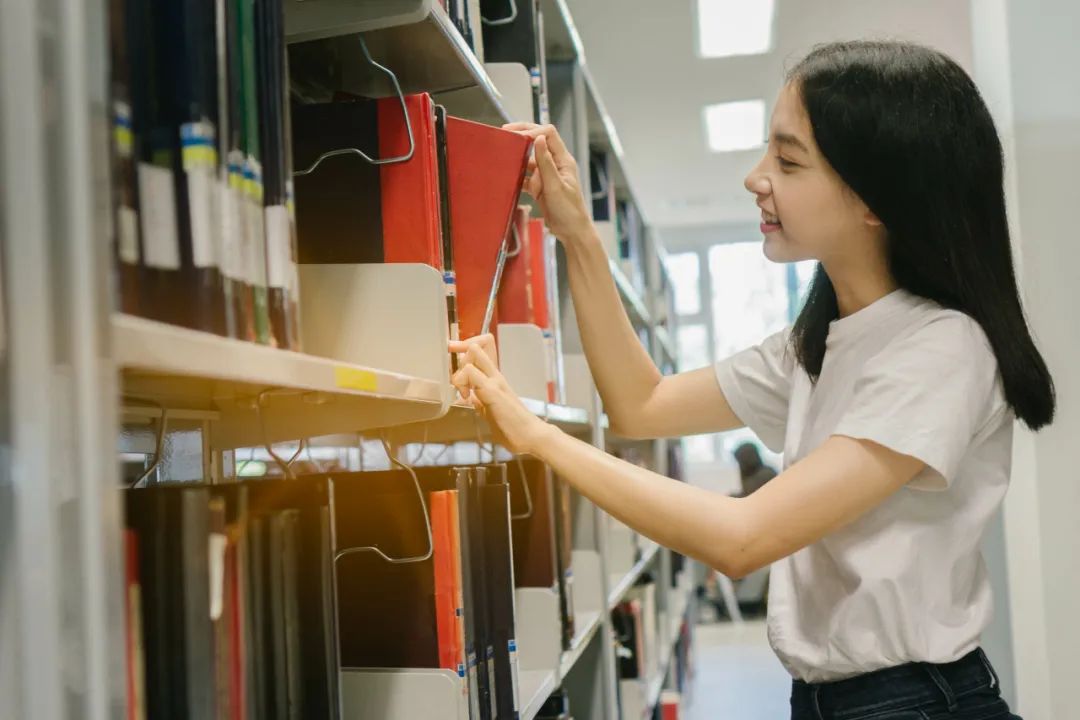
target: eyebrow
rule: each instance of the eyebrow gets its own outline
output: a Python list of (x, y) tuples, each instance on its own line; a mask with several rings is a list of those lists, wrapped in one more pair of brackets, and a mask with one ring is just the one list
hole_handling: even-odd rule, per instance
[(809, 154), (809, 148), (800, 140), (796, 136), (786, 133), (776, 133), (772, 136), (774, 141), (781, 144), (794, 146)]

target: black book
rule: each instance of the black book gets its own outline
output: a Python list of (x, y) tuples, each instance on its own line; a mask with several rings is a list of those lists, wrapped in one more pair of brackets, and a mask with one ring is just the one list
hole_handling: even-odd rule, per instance
[(576, 628), (573, 595), (573, 572), (572, 563), (573, 541), (572, 511), (571, 506), (572, 493), (565, 481), (560, 478), (552, 476), (552, 486), (555, 522), (557, 577), (562, 628), (562, 645), (565, 651), (571, 648), (576, 632)]
[[(217, 51), (214, 4), (192, 0), (180, 0), (171, 3), (153, 4), (155, 54), (161, 58), (153, 69), (160, 74), (154, 85), (156, 110), (151, 151), (155, 163), (171, 172), (174, 218), (168, 218), (164, 212), (149, 213), (144, 240), (148, 278), (143, 288), (150, 298), (150, 309), (159, 319), (224, 335), (225, 331), (224, 291), (216, 252), (220, 230), (214, 220), (214, 195), (218, 177), (216, 134), (217, 110)], [(163, 186), (153, 191), (164, 192)]]
[(592, 199), (593, 221), (613, 221), (613, 201), (607, 154), (601, 150), (590, 149), (589, 165), (590, 169), (590, 190)]
[(288, 207), (288, 184), (290, 171), (287, 161), (288, 139), (286, 135), (287, 93), (286, 57), (284, 31), (284, 13), (281, 0), (255, 0), (256, 46), (260, 143), (263, 153), (264, 208), (265, 212), (268, 307), (271, 341), (280, 348), (295, 348), (299, 346), (291, 287), (294, 273), (293, 228)]
[[(460, 335), (457, 310), (456, 283), (452, 234), (450, 199), (449, 166), (447, 138), (447, 112), (445, 106), (435, 105), (435, 116), (436, 158), (437, 156), (444, 281), (447, 289), (446, 295), (450, 340), (460, 340)], [(452, 370), (456, 372), (458, 368), (457, 354), (451, 354)]]
[(113, 197), (113, 251), (117, 305), (123, 312), (137, 314), (141, 311), (139, 293), (142, 254), (139, 228), (137, 171), (136, 166), (138, 136), (135, 125), (132, 79), (132, 51), (138, 49), (138, 41), (131, 36), (141, 32), (139, 16), (141, 11), (139, 0), (109, 0), (110, 61), (110, 97), (112, 116), (111, 150)]
[(506, 465), (478, 468), (479, 484), (478, 491), (482, 515), (489, 626), (489, 642), (493, 651), (495, 720), (515, 720), (518, 716), (518, 679), (514, 597), (514, 574), (510, 520), (509, 490), (506, 479)]
[[(332, 474), (337, 547), (342, 556), (336, 562), (341, 663), (343, 667), (439, 668), (438, 638), (435, 611), (434, 563), (429, 551), (426, 509), (408, 472)], [(408, 562), (389, 562), (374, 551), (355, 551), (375, 546), (390, 559), (413, 558)]]
[(294, 516), (293, 538), (284, 538), (286, 545), (292, 544), (293, 549), (283, 561), (286, 574), (295, 578), (291, 585), (297, 592), (286, 601), (295, 604), (298, 623), (298, 652), (288, 652), (285, 658), (300, 658), (292, 661), (299, 671), (301, 717), (311, 717), (335, 719), (339, 717), (337, 639), (334, 582), (330, 489), (329, 481), (322, 477), (295, 480), (258, 481), (246, 484), (255, 511), (272, 515), (286, 510)]
[[(384, 261), (380, 168), (356, 157), (327, 159), (315, 172), (295, 178), (297, 210), (298, 258), (300, 263), (380, 263)], [(327, 103), (307, 105), (294, 104), (291, 112), (293, 157), (297, 168), (308, 168), (324, 152), (349, 147), (357, 148), (371, 157), (379, 157), (378, 101), (364, 98), (356, 98), (349, 102)], [(347, 231), (349, 242), (342, 241), (343, 231)]]
[(267, 562), (269, 552), (268, 517), (253, 515), (249, 518), (248, 603), (250, 614), (251, 643), (248, 658), (253, 678), (247, 692), (252, 715), (256, 718), (273, 718), (272, 709), (275, 705), (273, 694), (273, 685), (276, 681), (270, 643), (266, 640), (272, 633), (268, 628), (271, 624), (269, 601), (270, 585)]
[(481, 15), (489, 22), (483, 23), (478, 17), (474, 22), (474, 27), (477, 32), (482, 24), (485, 62), (504, 62), (519, 63), (530, 69), (539, 67), (543, 38), (539, 36), (539, 12), (536, 0), (516, 0), (517, 15), (511, 22), (503, 24), (499, 23), (509, 19), (513, 5), (509, 0), (481, 0)]

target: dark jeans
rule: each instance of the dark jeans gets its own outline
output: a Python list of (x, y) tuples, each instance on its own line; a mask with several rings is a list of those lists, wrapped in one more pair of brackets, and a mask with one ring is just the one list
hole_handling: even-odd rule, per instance
[(913, 663), (877, 671), (833, 683), (811, 684), (794, 680), (791, 697), (792, 720), (1021, 720), (1010, 712), (1006, 702), (1001, 698), (998, 679), (983, 651), (976, 649), (958, 661), (941, 665)]

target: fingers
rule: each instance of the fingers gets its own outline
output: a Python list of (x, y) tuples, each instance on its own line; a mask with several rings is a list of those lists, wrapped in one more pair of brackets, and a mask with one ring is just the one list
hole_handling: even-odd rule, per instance
[(449, 346), (449, 351), (459, 355), (459, 362), (463, 365), (471, 360), (466, 356), (472, 346), (478, 346), (489, 359), (495, 368), (498, 369), (498, 353), (497, 346), (494, 335), (488, 333), (463, 340), (450, 341)]
[(465, 400), (471, 400), (475, 406), (476, 402), (485, 403), (490, 399), (487, 395), (492, 380), (473, 364), (467, 364), (452, 376), (452, 383)]
[(488, 354), (478, 345), (472, 345), (467, 352), (466, 356), (469, 362), (477, 367), (488, 377), (499, 375), (499, 370)]
[(543, 182), (544, 186), (551, 187), (557, 187), (561, 180), (555, 161), (547, 143), (546, 137), (540, 136), (535, 143), (537, 163), (539, 171), (539, 175)]
[(534, 139), (545, 138), (556, 164), (561, 167), (569, 162), (573, 161), (573, 157), (569, 152), (555, 125), (539, 125), (531, 123), (511, 123), (503, 126), (503, 129), (510, 130)]

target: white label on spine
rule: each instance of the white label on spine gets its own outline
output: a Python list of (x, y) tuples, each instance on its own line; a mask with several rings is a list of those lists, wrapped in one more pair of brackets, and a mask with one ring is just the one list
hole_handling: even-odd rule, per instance
[(222, 179), (218, 181), (217, 191), (219, 202), (222, 246), (221, 251), (221, 269), (223, 274), (230, 279), (238, 279), (237, 271), (241, 264), (239, 258), (243, 245), (240, 233), (241, 224), (236, 214), (238, 210), (236, 204), (234, 193), (230, 188), (227, 179)]
[(139, 261), (138, 230), (138, 224), (139, 220), (137, 212), (132, 208), (121, 205), (118, 209), (117, 224), (118, 255), (121, 261), (126, 264), (137, 265)]
[(267, 252), (267, 265), (268, 283), (270, 287), (284, 290), (289, 288), (289, 267), (292, 263), (290, 235), (290, 225), (287, 208), (283, 205), (265, 207), (265, 213)]
[(187, 171), (188, 190), (191, 224), (191, 235), (194, 267), (201, 268), (213, 267), (218, 264), (215, 248), (214, 206), (214, 178), (211, 170), (203, 167), (197, 167)]
[(254, 200), (249, 198), (248, 203), (251, 241), (248, 247), (247, 268), (247, 282), (254, 287), (266, 287), (266, 245), (265, 226), (263, 208)]
[(211, 620), (216, 621), (222, 617), (224, 605), (225, 556), (228, 543), (226, 535), (219, 533), (210, 533), (209, 538), (209, 577), (210, 593), (209, 604)]
[(140, 198), (142, 233), (144, 244), (145, 263), (154, 269), (178, 270), (181, 264), (177, 223), (177, 215), (172, 170), (145, 163), (140, 163), (138, 167), (138, 179)]
[(512, 696), (514, 703), (514, 709), (516, 713), (521, 708), (521, 699), (519, 696), (519, 679), (518, 656), (515, 640), (511, 639), (508, 643), (508, 647), (512, 678)]

